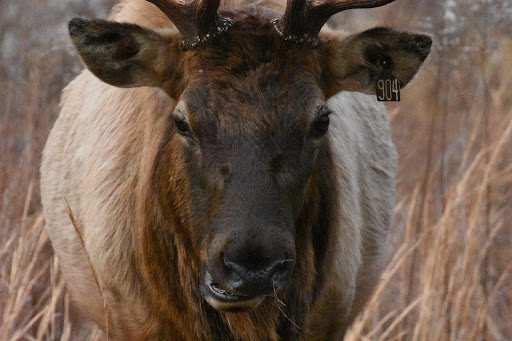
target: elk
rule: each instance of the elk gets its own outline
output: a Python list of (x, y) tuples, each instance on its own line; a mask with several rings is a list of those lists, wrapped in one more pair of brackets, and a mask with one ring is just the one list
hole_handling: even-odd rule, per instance
[[(42, 201), (50, 238), (77, 308), (117, 340), (334, 340), (343, 336), (372, 293), (385, 262), (385, 252), (392, 216), (397, 158), (384, 106), (375, 99), (375, 84), (382, 73), (393, 74), (404, 86), (413, 78), (430, 51), (430, 37), (379, 27), (351, 36), (323, 26), (333, 14), (350, 9), (382, 6), (394, 0), (287, 1), (279, 12), (279, 4), (234, 4), (229, 8), (220, 7), (220, 0), (124, 0), (114, 8), (109, 21), (74, 19), (69, 22), (70, 37), (87, 68), (63, 90), (60, 115), (51, 132), (43, 154), (41, 173)], [(90, 264), (94, 268), (102, 292), (97, 288)], [(73, 228), (68, 209), (72, 212), (79, 234)], [(106, 322), (104, 301), (110, 315)]]

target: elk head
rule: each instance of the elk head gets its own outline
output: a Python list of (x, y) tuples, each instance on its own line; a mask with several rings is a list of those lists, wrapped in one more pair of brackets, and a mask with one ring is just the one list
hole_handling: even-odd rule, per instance
[[(341, 91), (374, 92), (376, 81), (383, 72), (392, 73), (404, 85), (409, 82), (429, 53), (432, 39), (424, 35), (400, 32), (387, 28), (376, 28), (349, 37), (319, 32), (331, 15), (346, 9), (381, 6), (394, 0), (288, 1), (286, 11), (280, 19), (262, 14), (218, 12), (219, 0), (168, 1), (164, 0), (148, 0), (164, 12), (180, 33), (163, 34), (131, 24), (93, 20), (74, 19), (68, 24), (72, 39), (89, 70), (106, 83), (120, 87), (158, 86), (178, 102), (170, 118), (173, 130), (161, 148), (162, 160), (182, 160), (183, 169), (169, 171), (166, 181), (179, 183), (165, 185), (171, 201), (186, 197), (186, 203), (175, 203), (173, 208), (186, 206), (183, 228), (201, 255), (201, 292), (211, 306), (219, 310), (249, 309), (258, 305), (266, 295), (285, 286), (296, 263), (296, 225), (309, 189), (313, 187), (312, 174), (322, 166), (319, 155), (328, 153), (329, 147), (327, 138), (330, 111), (325, 100)], [(175, 193), (177, 187), (187, 195)]]

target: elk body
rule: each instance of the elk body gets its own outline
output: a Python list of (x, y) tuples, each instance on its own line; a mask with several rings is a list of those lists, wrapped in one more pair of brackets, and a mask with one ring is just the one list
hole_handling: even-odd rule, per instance
[[(332, 14), (349, 8), (381, 6), (388, 1), (289, 1), (283, 15), (262, 5), (218, 10), (219, 1), (124, 0), (115, 8), (110, 21), (73, 19), (69, 25), (70, 35), (87, 68), (63, 91), (62, 110), (45, 147), (41, 172), (42, 199), (49, 233), (75, 302), (83, 313), (105, 329), (103, 298), (108, 308), (110, 337), (120, 340), (340, 340), (373, 291), (384, 263), (384, 255), (393, 208), (397, 156), (391, 140), (385, 109), (371, 95), (382, 72), (395, 75), (403, 85), (409, 82), (429, 53), (431, 41), (427, 36), (377, 28), (351, 36), (321, 28)], [(69, 204), (104, 295), (98, 289), (79, 237), (66, 210)]]

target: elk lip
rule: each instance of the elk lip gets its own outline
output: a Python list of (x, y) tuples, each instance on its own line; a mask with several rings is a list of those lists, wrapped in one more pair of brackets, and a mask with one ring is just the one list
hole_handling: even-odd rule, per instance
[(214, 282), (209, 272), (206, 272), (204, 281), (200, 288), (203, 295), (207, 302), (214, 308), (219, 311), (246, 311), (255, 308), (261, 303), (264, 298), (259, 296), (254, 297), (248, 296), (236, 295), (227, 291), (222, 289), (216, 282)]
[(241, 297), (238, 295), (236, 295), (229, 292), (220, 288), (217, 283), (213, 282), (212, 281), (209, 285), (211, 290), (218, 294), (222, 295), (226, 297), (234, 297), (238, 296)]

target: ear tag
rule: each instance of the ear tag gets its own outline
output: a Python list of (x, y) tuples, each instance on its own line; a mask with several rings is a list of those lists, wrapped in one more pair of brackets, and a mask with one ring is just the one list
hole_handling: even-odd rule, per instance
[(376, 86), (376, 93), (378, 101), (400, 101), (400, 83), (398, 79), (393, 75), (393, 63), (391, 58), (386, 58), (381, 61), (381, 65), (383, 66), (383, 70), (380, 76), (377, 81)]

